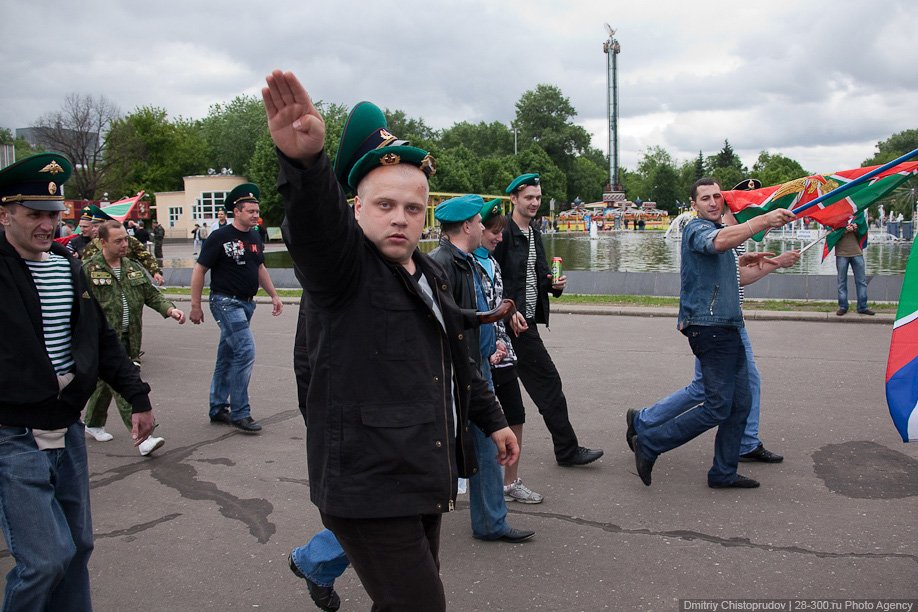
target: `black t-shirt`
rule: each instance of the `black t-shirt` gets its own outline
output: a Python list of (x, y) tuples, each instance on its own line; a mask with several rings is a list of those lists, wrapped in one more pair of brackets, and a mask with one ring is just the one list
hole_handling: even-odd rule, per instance
[(260, 265), (264, 263), (263, 243), (257, 231), (242, 232), (231, 224), (227, 224), (211, 233), (204, 243), (197, 261), (211, 271), (211, 292), (248, 299), (254, 296), (258, 289), (258, 273)]

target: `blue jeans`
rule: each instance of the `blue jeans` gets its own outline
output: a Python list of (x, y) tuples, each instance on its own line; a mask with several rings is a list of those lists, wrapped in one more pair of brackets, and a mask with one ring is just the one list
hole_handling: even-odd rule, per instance
[(849, 305), (848, 299), (847, 276), (847, 272), (849, 264), (853, 271), (857, 298), (857, 308), (858, 312), (862, 312), (867, 309), (867, 284), (864, 257), (862, 255), (851, 257), (836, 257), (837, 278), (838, 286), (838, 302), (839, 308), (848, 309)]
[(336, 579), (342, 575), (349, 565), (349, 560), (333, 533), (327, 529), (323, 529), (312, 537), (308, 543), (292, 550), (292, 559), (299, 570), (309, 579), (320, 586), (332, 587)]
[[(689, 385), (667, 397), (660, 400), (648, 408), (640, 411), (635, 418), (636, 427), (644, 429), (656, 427), (704, 403), (704, 387), (700, 360), (696, 357), (694, 378)], [(749, 376), (749, 385), (751, 400), (751, 406), (740, 445), (740, 454), (753, 452), (761, 443), (759, 436), (761, 380), (759, 372), (756, 366), (749, 336), (745, 328), (740, 328), (740, 335), (745, 351)]]
[(6, 577), (4, 611), (35, 610), (91, 610), (90, 586), (87, 564), (93, 549), (93, 538), (89, 494), (88, 466), (83, 423), (77, 422), (68, 428), (65, 439), (65, 448), (40, 451), (30, 429), (22, 427), (0, 427), (0, 522), (7, 545), (16, 563)]
[(250, 328), (250, 322), (255, 309), (255, 303), (213, 293), (210, 297), (210, 309), (213, 317), (219, 326), (221, 334), (217, 350), (216, 363), (210, 389), (210, 416), (215, 416), (222, 410), (229, 407), (231, 420), (240, 420), (250, 416), (250, 408), (248, 394), (248, 387), (255, 359), (255, 343)]
[(494, 442), (475, 425), (470, 423), (469, 428), (473, 435), (479, 472), (468, 479), (471, 524), (474, 538), (485, 540), (497, 539), (509, 532), (510, 528), (506, 521), (507, 509), (503, 494), (503, 472), (497, 460), (497, 450)]
[(636, 422), (636, 449), (645, 460), (654, 461), (660, 454), (678, 447), (711, 428), (718, 427), (713, 464), (708, 474), (708, 483), (714, 485), (731, 484), (736, 478), (743, 429), (750, 409), (749, 376), (744, 348), (737, 328), (702, 326), (691, 326), (685, 329), (693, 352), (700, 361), (704, 388), (703, 405), (665, 422), (654, 428), (646, 428)]

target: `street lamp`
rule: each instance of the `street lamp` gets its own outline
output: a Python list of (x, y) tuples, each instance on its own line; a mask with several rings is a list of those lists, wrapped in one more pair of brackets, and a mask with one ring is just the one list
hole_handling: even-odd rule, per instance
[(609, 173), (611, 186), (613, 191), (618, 190), (619, 183), (618, 178), (619, 159), (618, 142), (618, 99), (617, 76), (617, 56), (620, 52), (620, 43), (614, 38), (615, 32), (608, 23), (604, 23), (609, 37), (603, 44), (603, 51), (607, 57), (607, 104), (609, 120), (609, 150), (610, 166)]

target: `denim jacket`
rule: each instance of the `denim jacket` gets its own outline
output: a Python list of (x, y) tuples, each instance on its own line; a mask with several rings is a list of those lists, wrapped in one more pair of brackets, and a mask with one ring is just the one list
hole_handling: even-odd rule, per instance
[(678, 328), (681, 332), (691, 325), (735, 327), (742, 328), (744, 324), (739, 299), (736, 260), (733, 248), (722, 252), (715, 249), (714, 240), (723, 225), (699, 218), (688, 223), (683, 232), (681, 250), (681, 286)]

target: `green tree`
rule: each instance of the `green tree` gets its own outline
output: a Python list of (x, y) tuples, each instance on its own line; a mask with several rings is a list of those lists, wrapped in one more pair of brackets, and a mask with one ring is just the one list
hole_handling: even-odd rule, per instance
[(410, 118), (402, 110), (395, 110), (385, 109), (384, 113), (386, 117), (389, 130), (397, 137), (401, 139), (410, 141), (411, 145), (428, 150), (432, 149), (436, 139), (436, 132), (425, 123), (423, 119)]
[(697, 158), (695, 159), (693, 168), (694, 174), (694, 179), (692, 183), (702, 178), (706, 175), (706, 167), (705, 162), (702, 151), (700, 149)]
[[(590, 151), (590, 137), (588, 132), (582, 127), (573, 123), (573, 119), (578, 113), (556, 85), (540, 84), (533, 90), (525, 92), (516, 104), (516, 118), (514, 124), (519, 130), (519, 149), (523, 150), (530, 143), (538, 145), (548, 156), (555, 167), (565, 174), (572, 170), (574, 158)], [(575, 185), (567, 184), (564, 190), (568, 195)], [(522, 163), (525, 172), (529, 170)]]
[(894, 134), (885, 140), (878, 142), (876, 146), (877, 151), (874, 155), (863, 162), (862, 166), (882, 165), (918, 148), (918, 129), (912, 129), (899, 132)]
[(593, 202), (602, 200), (603, 186), (608, 180), (607, 169), (599, 166), (585, 156), (579, 156), (574, 158), (572, 166), (567, 175), (568, 193), (574, 197), (579, 197), (585, 202)]
[(238, 175), (248, 175), (248, 167), (257, 143), (268, 130), (266, 115), (262, 100), (252, 95), (238, 96), (228, 103), (218, 103), (211, 106), (206, 117), (200, 123), (205, 138), (209, 146), (209, 162), (214, 169), (224, 168), (231, 169)]
[(764, 186), (770, 186), (780, 184), (811, 174), (801, 166), (797, 161), (780, 154), (772, 154), (765, 151), (761, 151), (751, 170), (752, 177), (760, 180)]
[(141, 107), (113, 123), (107, 139), (106, 156), (109, 165), (105, 188), (113, 198), (131, 195), (142, 189), (152, 194), (158, 191), (173, 191), (183, 188), (183, 176), (205, 173), (208, 165), (208, 148), (197, 122), (182, 119), (170, 120), (165, 109), (154, 107)]
[(279, 169), (274, 143), (268, 132), (257, 141), (251, 160), (249, 162), (248, 180), (258, 185), (261, 193), (260, 206), (261, 215), (267, 225), (272, 226), (280, 225), (284, 216), (282, 199), (276, 187)]
[(461, 145), (455, 148), (435, 151), (433, 155), (435, 159), (437, 171), (430, 181), (430, 190), (440, 192), (463, 193), (477, 193), (481, 187), (482, 183), (478, 165), (478, 158), (472, 151)]
[(513, 132), (505, 125), (497, 121), (490, 123), (481, 122), (477, 124), (466, 122), (457, 123), (443, 131), (440, 136), (439, 145), (445, 149), (451, 149), (463, 145), (481, 158), (513, 154)]
[(735, 152), (729, 142), (725, 139), (723, 149), (716, 154), (707, 158), (706, 162), (711, 174), (718, 182), (723, 190), (730, 189), (739, 182), (748, 176), (748, 172), (746, 168), (739, 157)]
[(493, 156), (479, 159), (479, 174), (481, 178), (481, 190), (482, 194), (504, 195), (506, 188), (514, 178), (522, 173), (519, 166), (519, 162), (516, 156), (510, 154), (499, 157)]

